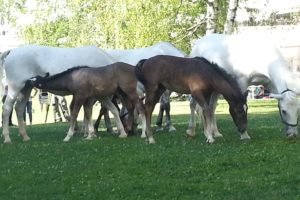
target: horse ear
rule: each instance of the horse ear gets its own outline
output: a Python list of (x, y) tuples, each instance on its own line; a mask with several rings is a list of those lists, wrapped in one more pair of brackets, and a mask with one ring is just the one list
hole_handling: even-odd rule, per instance
[(269, 97), (270, 95), (270, 98), (274, 98), (280, 100), (284, 97), (283, 96), (282, 94), (276, 94), (270, 93)]

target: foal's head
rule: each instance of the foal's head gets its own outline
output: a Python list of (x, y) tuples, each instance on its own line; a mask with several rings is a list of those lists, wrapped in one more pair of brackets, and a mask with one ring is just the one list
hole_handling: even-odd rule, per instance
[(243, 95), (242, 92), (240, 96), (228, 101), (229, 105), (229, 110), (234, 122), (237, 127), (239, 132), (243, 133), (246, 131), (247, 127), (247, 110), (248, 112), (247, 99), (248, 91), (246, 91)]
[(44, 77), (40, 76), (37, 76), (32, 78), (28, 80), (26, 84), (28, 84), (34, 87), (41, 88), (43, 87), (43, 84), (49, 76), (49, 73), (46, 73)]

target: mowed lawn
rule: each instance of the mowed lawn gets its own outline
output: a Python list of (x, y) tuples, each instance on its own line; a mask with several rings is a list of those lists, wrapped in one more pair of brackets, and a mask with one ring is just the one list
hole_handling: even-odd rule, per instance
[[(0, 199), (73, 199), (128, 199), (132, 200), (141, 199), (223, 199), (237, 200), (270, 199), (300, 199), (300, 139), (287, 140), (283, 133), (284, 128), (278, 113), (277, 102), (273, 100), (249, 101), (248, 132), (252, 139), (246, 142), (240, 141), (238, 133), (228, 112), (228, 107), (226, 101), (220, 101), (217, 110), (218, 127), (225, 137), (210, 145), (206, 143), (201, 126), (198, 122), (196, 138), (188, 138), (185, 134), (189, 118), (189, 111), (188, 102), (172, 102), (172, 119), (177, 131), (173, 133), (163, 132), (155, 132), (156, 144), (150, 145), (138, 136), (133, 136), (126, 139), (120, 139), (116, 136), (106, 133), (102, 121), (100, 132), (101, 138), (90, 141), (85, 141), (81, 134), (77, 134), (67, 143), (62, 142), (68, 128), (68, 123), (35, 124), (26, 128), (32, 140), (25, 144), (18, 135), (17, 128), (11, 128), (12, 145), (0, 143)], [(34, 118), (45, 118), (35, 113)], [(157, 115), (153, 115), (153, 125)]]

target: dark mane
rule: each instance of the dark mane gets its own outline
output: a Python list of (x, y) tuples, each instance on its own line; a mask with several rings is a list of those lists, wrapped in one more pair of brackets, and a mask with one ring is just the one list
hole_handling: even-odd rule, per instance
[(237, 81), (235, 77), (230, 74), (222, 68), (220, 67), (215, 63), (211, 62), (206, 59), (202, 57), (196, 57), (194, 58), (202, 61), (205, 62), (205, 63), (210, 65), (214, 70), (215, 71), (220, 75), (226, 80), (228, 80), (228, 82), (234, 90), (239, 91), (241, 93), (242, 93)]
[(45, 78), (45, 81), (48, 81), (59, 78), (62, 76), (63, 76), (68, 73), (71, 73), (73, 71), (84, 68), (91, 68), (87, 66), (75, 66), (77, 67), (73, 67), (67, 70), (57, 74), (55, 74), (51, 76)]

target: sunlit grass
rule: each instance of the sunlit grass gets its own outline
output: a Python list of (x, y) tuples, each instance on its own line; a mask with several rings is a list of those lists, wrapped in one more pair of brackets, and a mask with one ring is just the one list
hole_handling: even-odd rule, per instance
[[(121, 139), (104, 131), (103, 124), (100, 132), (101, 138), (91, 141), (84, 141), (81, 134), (77, 134), (67, 143), (62, 142), (68, 128), (68, 123), (56, 123), (35, 125), (27, 127), (28, 132), (32, 140), (28, 143), (24, 143), (18, 135), (16, 128), (11, 128), (11, 136), (13, 143), (9, 145), (0, 144), (0, 199), (164, 199), (264, 199), (300, 199), (300, 176), (299, 171), (300, 161), (299, 157), (300, 151), (299, 139), (290, 141), (286, 139), (283, 133), (283, 126), (278, 115), (277, 104), (274, 100), (249, 101), (249, 120), (248, 131), (253, 140), (246, 142), (240, 141), (238, 133), (228, 113), (228, 106), (224, 101), (220, 101), (217, 110), (217, 117), (219, 129), (224, 135), (224, 139), (218, 139), (215, 144), (210, 145), (206, 143), (201, 127), (198, 122), (197, 135), (193, 139), (186, 137), (185, 133), (189, 118), (189, 108), (187, 102), (172, 102), (172, 117), (174, 125), (177, 129), (176, 133), (160, 132), (155, 132), (156, 145), (149, 145), (138, 136)], [(156, 116), (152, 116), (155, 123)]]

